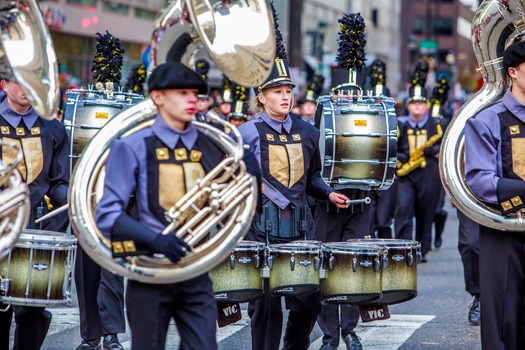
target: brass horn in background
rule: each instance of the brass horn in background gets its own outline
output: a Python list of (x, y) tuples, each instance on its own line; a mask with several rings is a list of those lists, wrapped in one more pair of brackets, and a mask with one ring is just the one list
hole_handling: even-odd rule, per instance
[(14, 1), (0, 0), (0, 25), (1, 29), (0, 74), (3, 78), (16, 81), (38, 115), (48, 120), (53, 120), (58, 109), (60, 96), (57, 58), (49, 32), (44, 22), (40, 9), (34, 0), (18, 0)]
[(472, 96), (468, 100), (458, 111), (446, 130), (442, 141), (439, 168), (443, 185), (455, 206), (473, 220), (485, 226), (500, 230), (515, 231), (525, 231), (525, 224), (522, 218), (505, 216), (486, 205), (473, 195), (465, 181), (464, 162), (464, 127), (467, 120), (488, 105), (496, 102), (502, 98), (508, 87), (507, 74), (503, 71), (502, 58), (503, 51), (514, 41), (516, 37), (525, 33), (525, 22), (524, 11), (521, 1), (513, 0), (504, 3), (497, 0), (485, 0), (480, 5), (475, 15), (472, 25), (472, 38), (473, 47), (484, 83), (481, 89)]
[[(97, 134), (85, 149), (74, 170), (69, 196), (71, 222), (80, 244), (87, 254), (105, 269), (126, 277), (146, 283), (172, 283), (186, 280), (207, 272), (226, 258), (249, 228), (255, 212), (257, 193), (256, 179), (246, 172), (243, 157), (243, 142), (235, 127), (216, 116), (214, 121), (225, 125), (235, 133), (237, 141), (211, 125), (194, 122), (197, 128), (206, 134), (226, 153), (227, 157), (171, 208), (165, 214), (170, 223), (163, 233), (173, 230), (192, 247), (192, 252), (175, 265), (165, 258), (145, 256), (113, 259), (109, 242), (96, 227), (94, 212), (103, 190), (105, 164), (111, 143), (116, 139), (151, 125), (157, 112), (156, 107), (149, 98), (122, 112), (109, 121)], [(245, 86), (256, 86), (262, 84), (270, 74), (275, 54), (275, 42), (272, 15), (266, 0), (255, 0), (224, 5), (222, 1), (187, 0), (172, 2), (158, 17), (157, 28), (153, 34), (153, 55), (156, 65), (168, 60), (181, 62), (191, 67), (201, 45), (231, 79)], [(247, 27), (246, 21), (257, 30), (260, 40), (247, 41), (239, 29)], [(232, 27), (238, 32), (231, 36)]]

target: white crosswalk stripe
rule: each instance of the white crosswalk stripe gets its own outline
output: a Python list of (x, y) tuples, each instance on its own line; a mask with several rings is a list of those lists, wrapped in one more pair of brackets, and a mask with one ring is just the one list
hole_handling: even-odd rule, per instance
[[(398, 349), (415, 331), (426, 323), (434, 319), (434, 316), (428, 315), (391, 315), (390, 319), (381, 321), (365, 323), (360, 322), (355, 330), (361, 339), (364, 348), (368, 350), (391, 350)], [(54, 308), (51, 310), (53, 314), (53, 323), (47, 336), (61, 332), (74, 327), (78, 327), (79, 319), (78, 308)], [(234, 324), (229, 326), (217, 329), (217, 339), (219, 343), (241, 330), (245, 327), (249, 327), (250, 320), (247, 314), (246, 310), (241, 310), (242, 314), (242, 319)], [(173, 323), (169, 328), (167, 344), (179, 344), (179, 337)], [(311, 343), (310, 350), (318, 350), (322, 344), (322, 337), (320, 337)], [(126, 350), (131, 349), (131, 340), (121, 342)]]

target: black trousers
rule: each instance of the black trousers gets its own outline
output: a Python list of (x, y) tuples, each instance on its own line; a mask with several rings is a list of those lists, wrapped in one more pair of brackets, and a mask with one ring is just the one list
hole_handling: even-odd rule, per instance
[(80, 334), (82, 339), (89, 340), (97, 338), (107, 334), (125, 333), (124, 298), (124, 281), (123, 277), (113, 274), (102, 268), (86, 254), (79, 244), (77, 250), (75, 273), (75, 281), (78, 301), (79, 305), (80, 327)]
[(370, 191), (370, 199), (371, 197), (370, 209), (371, 213), (370, 218), (370, 234), (373, 236), (375, 232), (378, 238), (385, 238), (389, 239), (393, 238), (391, 226), (394, 220), (397, 196), (397, 188), (398, 184), (397, 179), (388, 190), (384, 190)]
[[(0, 311), (0, 350), (9, 350), (10, 329), (14, 313), (16, 325), (13, 350), (39, 350), (44, 341), (51, 323), (52, 314), (43, 307), (31, 307), (11, 305), (7, 311)], [(0, 303), (0, 309), (4, 310), (7, 309), (8, 305)]]
[(413, 172), (403, 177), (399, 178), (397, 203), (395, 217), (395, 223), (396, 239), (402, 239), (413, 240), (413, 222), (414, 216), (416, 221), (415, 240), (421, 243), (421, 253), (425, 255), (431, 250), (432, 232), (432, 228), (435, 214), (439, 199), (439, 193), (441, 185), (437, 165), (437, 161), (428, 159), (427, 162), (427, 168), (414, 170)]
[(132, 337), (132, 350), (164, 350), (169, 323), (172, 317), (174, 319), (181, 339), (179, 350), (213, 350), (217, 349), (216, 335), (217, 305), (212, 288), (212, 283), (207, 273), (195, 278), (179, 283), (167, 284), (148, 284), (130, 280), (127, 285), (126, 294), (126, 309)]
[[(369, 234), (371, 210), (369, 206), (365, 206), (356, 208), (339, 209), (332, 205), (327, 206), (326, 204), (319, 203), (315, 212), (316, 239), (326, 242), (343, 242), (349, 239), (363, 238)], [(317, 319), (317, 323), (323, 332), (323, 343), (329, 343), (336, 347), (339, 345), (340, 335), (344, 337), (357, 326), (359, 315), (358, 307), (354, 305), (322, 305), (320, 314)]]
[(466, 291), (472, 295), (480, 295), (479, 276), (479, 224), (474, 221), (457, 209), (457, 214), (459, 221), (459, 233), (458, 248), (462, 260), (464, 273), (465, 287)]
[(525, 232), (511, 232), (494, 230), (480, 225), (480, 239), (479, 243), (480, 261), (480, 288), (481, 310), (481, 334), (482, 348), (489, 350), (514, 350), (523, 349), (525, 342)]

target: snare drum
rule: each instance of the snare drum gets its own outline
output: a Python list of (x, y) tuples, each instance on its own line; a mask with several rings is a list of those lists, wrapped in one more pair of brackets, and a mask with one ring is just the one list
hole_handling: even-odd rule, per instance
[(70, 142), (70, 164), (71, 172), (79, 156), (83, 150), (99, 130), (112, 118), (129, 107), (143, 100), (143, 96), (135, 93), (119, 92), (114, 92), (106, 90), (94, 90), (74, 89), (66, 92), (67, 100), (63, 116), (63, 120)]
[(357, 244), (372, 244), (385, 248), (385, 264), (382, 274), (382, 297), (378, 300), (373, 302), (373, 304), (386, 305), (400, 303), (417, 297), (417, 265), (421, 260), (421, 247), (420, 243), (416, 241), (395, 239), (352, 239), (347, 242)]
[(247, 302), (257, 299), (263, 295), (263, 287), (262, 270), (264, 259), (265, 244), (260, 242), (248, 241), (239, 241), (230, 256), (217, 266), (208, 272), (213, 284), (213, 288), (216, 300), (222, 302)]
[(392, 98), (382, 96), (376, 97), (364, 97), (357, 101), (345, 99), (339, 99), (335, 103), (330, 96), (321, 96), (318, 100), (316, 120), (320, 131), (320, 151), (323, 161), (322, 176), (334, 189), (355, 188), (366, 190), (374, 189), (385, 190), (389, 188), (393, 182), (397, 155), (397, 132), (395, 102)]
[(20, 236), (14, 248), (7, 257), (0, 261), (0, 300), (5, 303), (17, 305), (42, 306), (52, 306), (69, 305), (71, 301), (71, 289), (75, 263), (77, 242), (76, 237), (69, 234), (58, 232), (26, 229)]
[(270, 270), (269, 275), (269, 286), (271, 294), (275, 296), (296, 295), (311, 293), (319, 290), (320, 270), (321, 259), (320, 254), (320, 248), (318, 244), (306, 243), (291, 243), (275, 244), (269, 246), (267, 264)]
[(343, 242), (323, 243), (323, 249), (326, 276), (321, 285), (321, 300), (323, 304), (359, 304), (377, 300), (382, 296), (381, 279), (383, 253), (383, 249), (375, 245), (360, 245)]

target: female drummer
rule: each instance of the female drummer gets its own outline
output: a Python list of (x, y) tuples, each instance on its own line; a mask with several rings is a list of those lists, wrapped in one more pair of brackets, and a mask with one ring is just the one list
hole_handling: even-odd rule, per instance
[[(322, 200), (328, 199), (340, 208), (346, 208), (347, 197), (333, 191), (320, 177), (321, 161), (318, 145), (320, 133), (314, 126), (297, 118), (292, 118), (289, 114), (293, 106), (292, 90), (295, 86), (291, 78), (283, 49), (278, 54), (272, 71), (267, 81), (256, 89), (256, 113), (253, 119), (240, 126), (239, 131), (245, 143), (260, 162), (263, 174), (263, 210), (269, 213), (280, 213), (280, 217), (271, 223), (257, 216), (246, 238), (250, 240), (264, 242), (268, 244), (283, 243), (298, 239), (314, 239), (314, 227), (311, 213), (307, 204), (307, 194)], [(264, 297), (249, 303), (248, 313), (251, 319), (252, 349), (279, 349), (283, 317), (280, 297), (270, 297), (266, 278)], [(289, 311), (288, 321), (284, 338), (284, 349), (308, 349), (310, 342), (310, 334), (315, 324), (317, 315), (320, 309), (319, 294), (318, 292), (305, 295), (285, 297), (286, 307)], [(300, 212), (298, 216), (290, 214)]]
[[(47, 221), (40, 227), (35, 224), (34, 220), (44, 215), (48, 208), (44, 195), (48, 196), (52, 204), (57, 207), (67, 204), (67, 196), (70, 173), (69, 168), (69, 144), (67, 134), (63, 125), (57, 120), (48, 121), (38, 117), (37, 113), (33, 110), (27, 98), (16, 82), (3, 79), (1, 83), (3, 91), (0, 98), (0, 139), (6, 141), (17, 144), (23, 152), (23, 159), (17, 167), (30, 189), (30, 202), (32, 206), (28, 228), (35, 229), (44, 229), (56, 231), (63, 231), (67, 225), (67, 216), (61, 223), (56, 220)], [(43, 307), (34, 307), (0, 304), (0, 349), (9, 349), (9, 337), (12, 315), (14, 310), (16, 326), (14, 344), (14, 349), (22, 349), (27, 350), (40, 349), (45, 338), (51, 322), (52, 314)], [(4, 162), (9, 163), (17, 156), (4, 149), (0, 156)]]

